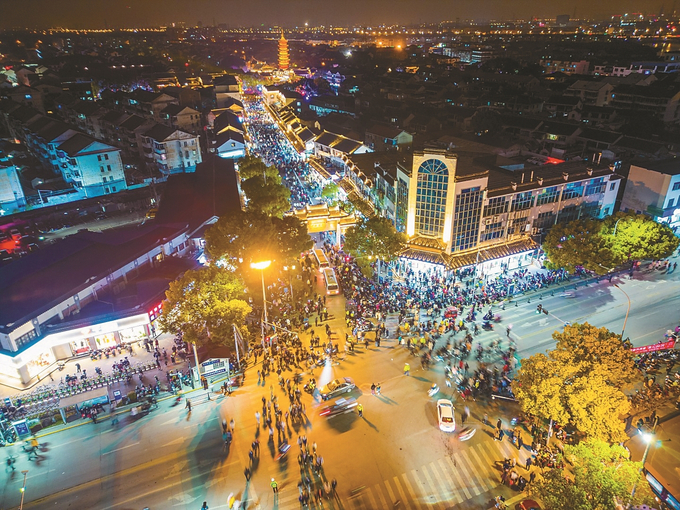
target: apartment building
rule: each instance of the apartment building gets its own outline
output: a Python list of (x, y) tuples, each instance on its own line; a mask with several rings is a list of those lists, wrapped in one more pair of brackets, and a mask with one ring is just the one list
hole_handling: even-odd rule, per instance
[(202, 162), (202, 155), (198, 136), (170, 127), (160, 124), (156, 124), (139, 134), (139, 146), (147, 164), (158, 170), (164, 175), (179, 173), (190, 173), (195, 171), (197, 165)]

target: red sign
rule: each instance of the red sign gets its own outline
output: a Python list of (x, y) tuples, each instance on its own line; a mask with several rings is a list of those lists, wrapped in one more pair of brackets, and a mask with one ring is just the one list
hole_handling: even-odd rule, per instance
[(662, 350), (672, 349), (674, 347), (676, 340), (671, 340), (666, 342), (649, 345), (638, 347), (631, 348), (630, 351), (635, 354), (640, 354), (645, 353)]

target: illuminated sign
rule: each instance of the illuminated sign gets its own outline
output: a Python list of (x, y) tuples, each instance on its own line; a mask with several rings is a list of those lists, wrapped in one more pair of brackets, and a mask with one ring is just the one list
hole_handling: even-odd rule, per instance
[(158, 318), (162, 313), (162, 302), (156, 306), (148, 312), (149, 320), (152, 322)]

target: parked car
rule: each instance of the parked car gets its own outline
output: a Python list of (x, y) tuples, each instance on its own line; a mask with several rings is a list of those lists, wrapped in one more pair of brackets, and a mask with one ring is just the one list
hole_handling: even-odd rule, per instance
[(323, 400), (328, 400), (334, 397), (343, 393), (348, 393), (352, 391), (355, 387), (355, 385), (351, 378), (346, 377), (331, 381), (326, 385), (319, 389), (319, 392)]

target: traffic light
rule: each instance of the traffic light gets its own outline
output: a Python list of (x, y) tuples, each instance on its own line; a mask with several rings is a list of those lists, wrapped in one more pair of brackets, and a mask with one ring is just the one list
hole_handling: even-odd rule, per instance
[(539, 314), (540, 314), (543, 308), (541, 304), (540, 304), (538, 305), (537, 306), (536, 313)]

